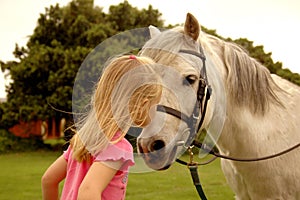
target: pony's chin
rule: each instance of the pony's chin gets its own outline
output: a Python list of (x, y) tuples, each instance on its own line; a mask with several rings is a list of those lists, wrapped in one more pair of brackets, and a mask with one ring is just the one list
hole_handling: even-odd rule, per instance
[(144, 156), (144, 160), (147, 166), (154, 170), (159, 171), (167, 170), (172, 164), (170, 161), (165, 162), (161, 162), (166, 159), (160, 158), (149, 158), (147, 155), (146, 158)]
[(171, 164), (167, 165), (165, 167), (158, 169), (158, 171), (162, 171), (166, 170), (170, 168)]
[(174, 148), (172, 151), (166, 154), (158, 154), (148, 153), (148, 154), (143, 156), (144, 160), (148, 167), (149, 167), (154, 170), (161, 171), (166, 170), (175, 162), (176, 158), (176, 152), (177, 148)]
[(169, 169), (171, 167), (172, 163), (168, 163), (165, 165), (159, 165), (161, 166), (155, 165), (157, 166), (151, 165), (147, 165), (150, 167), (154, 170), (159, 171), (163, 171)]

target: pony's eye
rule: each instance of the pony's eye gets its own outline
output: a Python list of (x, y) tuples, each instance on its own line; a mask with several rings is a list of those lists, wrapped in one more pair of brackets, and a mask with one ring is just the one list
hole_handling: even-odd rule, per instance
[(185, 79), (188, 83), (192, 85), (193, 84), (196, 82), (197, 78), (195, 75), (189, 75), (185, 77)]

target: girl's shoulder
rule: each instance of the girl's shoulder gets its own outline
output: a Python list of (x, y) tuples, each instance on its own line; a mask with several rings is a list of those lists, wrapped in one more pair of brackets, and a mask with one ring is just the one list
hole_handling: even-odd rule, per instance
[(123, 163), (127, 162), (126, 163), (130, 166), (134, 165), (133, 152), (133, 148), (132, 146), (126, 138), (122, 138), (121, 140), (114, 144), (110, 144), (107, 148), (100, 152), (96, 155), (93, 157), (95, 158), (94, 161), (102, 162), (111, 161), (120, 161)]
[(126, 150), (124, 151), (132, 152), (133, 150), (133, 148), (129, 141), (125, 138), (123, 138), (115, 144), (114, 145), (119, 148)]
[[(133, 150), (133, 148), (129, 141), (125, 138), (124, 137), (116, 143), (115, 143), (111, 145), (116, 145), (116, 147), (118, 147), (127, 151), (132, 152)], [(112, 139), (112, 141), (118, 140), (118, 139), (121, 135), (120, 131), (119, 133), (118, 131)]]

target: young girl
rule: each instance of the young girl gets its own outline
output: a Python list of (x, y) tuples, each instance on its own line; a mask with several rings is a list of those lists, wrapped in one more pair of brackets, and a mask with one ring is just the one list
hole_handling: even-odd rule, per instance
[(162, 90), (162, 87), (158, 77), (152, 69), (154, 63), (151, 59), (144, 57), (137, 57), (132, 55), (118, 57), (109, 62), (96, 86), (94, 94), (91, 102), (91, 109), (81, 124), (76, 124), (77, 129), (76, 133), (70, 141), (70, 147), (47, 169), (42, 178), (42, 192), (44, 200), (59, 199), (58, 185), (64, 178), (65, 181), (61, 197), (62, 200), (87, 200), (91, 199), (114, 200), (120, 200), (125, 198), (127, 182), (128, 170), (134, 163), (132, 146), (124, 137), (131, 126), (145, 127), (151, 120), (149, 109), (159, 102)]

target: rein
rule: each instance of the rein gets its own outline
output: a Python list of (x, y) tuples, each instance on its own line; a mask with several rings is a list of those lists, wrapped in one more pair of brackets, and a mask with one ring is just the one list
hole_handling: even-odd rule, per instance
[(294, 150), (295, 149), (300, 147), (300, 143), (297, 144), (293, 146), (278, 153), (266, 156), (255, 158), (238, 158), (236, 157), (223, 155), (213, 149), (206, 148), (202, 143), (195, 141), (193, 143), (194, 147), (195, 146), (216, 157), (217, 158), (221, 158), (234, 161), (243, 162), (253, 162), (266, 160), (270, 159), (275, 158), (288, 153)]
[[(192, 147), (196, 147), (214, 156), (212, 159), (206, 162), (202, 163), (197, 163), (197, 165), (206, 165), (210, 163), (216, 159), (217, 158), (227, 159), (228, 160), (240, 162), (255, 162), (260, 161), (267, 160), (281, 156), (290, 152), (294, 150), (295, 149), (300, 147), (300, 143), (297, 144), (289, 148), (278, 153), (267, 156), (260, 157), (256, 158), (239, 158), (231, 156), (226, 156), (221, 154), (213, 149), (206, 148), (205, 146), (206, 145), (199, 142), (195, 141), (194, 141), (192, 146), (188, 147), (188, 150), (194, 148)], [(179, 159), (176, 159), (177, 162), (184, 165), (189, 165), (190, 163), (183, 161)], [(192, 156), (191, 153), (190, 156)]]

